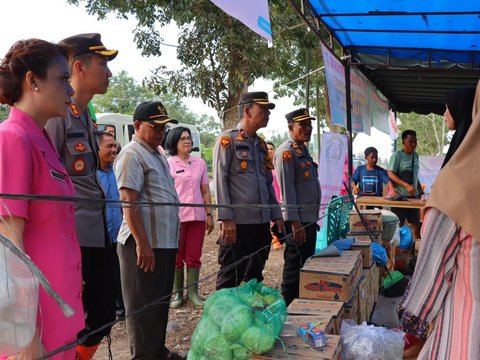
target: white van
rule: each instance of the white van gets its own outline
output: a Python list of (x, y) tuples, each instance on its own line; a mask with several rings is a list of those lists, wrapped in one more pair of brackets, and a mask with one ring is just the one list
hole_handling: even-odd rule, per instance
[[(116, 140), (123, 146), (130, 141), (134, 132), (133, 123), (133, 116), (129, 115), (113, 113), (97, 113), (96, 116), (99, 131), (103, 131), (106, 124), (111, 124), (115, 126), (116, 130)], [(191, 154), (195, 156), (201, 157), (201, 152), (200, 135), (198, 129), (194, 125), (181, 123), (175, 124), (170, 123), (167, 125), (171, 128), (180, 126), (188, 128), (191, 132), (192, 140), (192, 150)]]

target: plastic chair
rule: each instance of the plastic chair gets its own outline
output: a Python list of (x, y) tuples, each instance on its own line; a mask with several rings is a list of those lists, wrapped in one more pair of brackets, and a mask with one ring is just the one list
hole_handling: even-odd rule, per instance
[(343, 196), (332, 199), (327, 206), (325, 219), (324, 222), (324, 226), (326, 229), (323, 233), (324, 239), (322, 241), (328, 245), (334, 241), (346, 238), (349, 231), (349, 213), (353, 206), (353, 205), (349, 196)]

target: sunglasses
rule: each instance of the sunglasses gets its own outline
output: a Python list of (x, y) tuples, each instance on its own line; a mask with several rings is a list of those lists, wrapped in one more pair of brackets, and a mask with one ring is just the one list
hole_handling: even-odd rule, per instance
[(170, 127), (166, 124), (157, 124), (146, 122), (142, 122), (146, 125), (152, 128), (153, 128), (154, 131), (157, 132), (167, 131), (169, 128)]

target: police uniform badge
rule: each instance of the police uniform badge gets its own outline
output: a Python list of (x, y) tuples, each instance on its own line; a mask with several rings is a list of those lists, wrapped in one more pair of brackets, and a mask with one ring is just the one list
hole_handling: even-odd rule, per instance
[(242, 160), (244, 161), (241, 161), (240, 165), (241, 169), (245, 170), (246, 169), (248, 168), (248, 162), (246, 160)]
[(243, 136), (239, 135), (235, 138), (235, 140), (240, 141), (244, 141), (245, 139)]
[(310, 171), (306, 170), (304, 173), (305, 178), (306, 177), (309, 177), (310, 175)]
[(70, 106), (70, 112), (71, 112), (73, 116), (78, 117), (80, 116), (80, 111), (78, 105), (74, 103), (71, 103)]
[(85, 170), (86, 164), (85, 160), (83, 158), (79, 158), (75, 160), (73, 164), (73, 170), (76, 172), (82, 172)]
[(231, 138), (228, 136), (222, 136), (220, 141), (222, 148), (227, 149), (231, 144)]
[(85, 144), (80, 142), (81, 143), (76, 143), (75, 146), (75, 150), (79, 152), (84, 152), (86, 150), (86, 146)]
[(293, 156), (291, 151), (289, 150), (287, 150), (283, 152), (282, 155), (283, 162), (287, 163), (290, 162)]

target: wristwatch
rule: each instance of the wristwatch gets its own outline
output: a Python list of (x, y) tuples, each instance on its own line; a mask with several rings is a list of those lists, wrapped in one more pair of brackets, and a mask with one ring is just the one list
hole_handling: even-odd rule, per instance
[(207, 216), (209, 216), (213, 217), (213, 212), (209, 212), (208, 214), (207, 212)]

